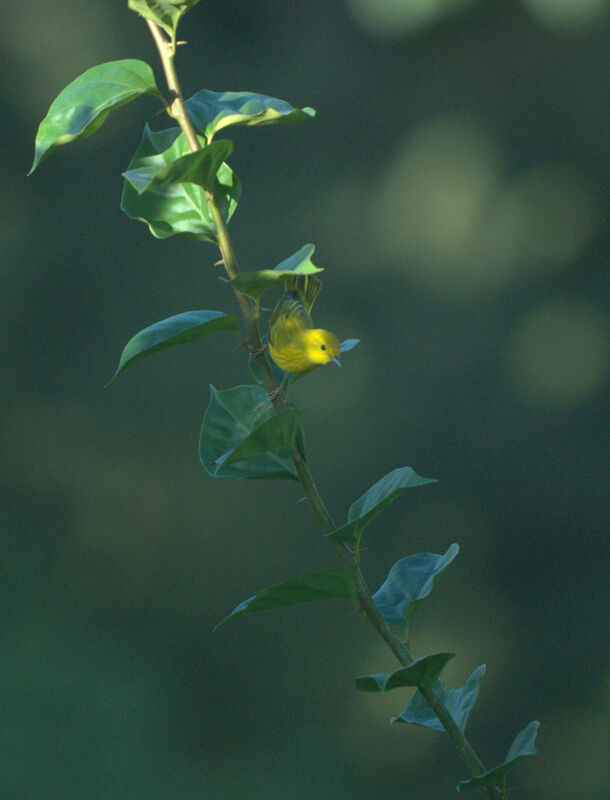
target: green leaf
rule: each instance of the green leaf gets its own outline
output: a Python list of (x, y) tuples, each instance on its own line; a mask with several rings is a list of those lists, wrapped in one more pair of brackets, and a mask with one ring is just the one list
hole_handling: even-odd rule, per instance
[(204, 147), (200, 150), (178, 158), (166, 166), (159, 169), (154, 165), (124, 172), (123, 176), (133, 187), (140, 194), (153, 188), (174, 184), (187, 183), (196, 184), (209, 190), (213, 190), (220, 167), (233, 151), (233, 143), (228, 140), (220, 140)]
[(128, 7), (147, 19), (153, 21), (167, 32), (171, 38), (175, 37), (176, 30), (181, 17), (193, 6), (199, 2), (199, 0), (128, 0)]
[(279, 413), (275, 414), (252, 431), (240, 444), (227, 454), (216, 461), (224, 466), (248, 459), (264, 453), (276, 451), (285, 451), (289, 452), (296, 437), (300, 426), (300, 413), (295, 409), (290, 409)]
[(488, 771), (480, 774), (468, 780), (460, 781), (457, 787), (458, 792), (463, 788), (477, 786), (499, 786), (504, 788), (506, 780), (506, 774), (519, 758), (530, 755), (534, 755), (538, 752), (535, 743), (540, 723), (534, 720), (523, 730), (517, 736), (513, 742), (503, 763)]
[(330, 570), (325, 572), (305, 574), (264, 589), (254, 596), (242, 602), (226, 617), (215, 627), (217, 628), (231, 618), (243, 614), (291, 605), (329, 599), (344, 598), (356, 603), (356, 588), (354, 580), (350, 573), (345, 570)]
[(298, 478), (290, 452), (295, 436), (295, 426), (300, 435), (300, 426), (295, 424), (295, 411), (276, 414), (264, 388), (256, 384), (218, 391), (214, 386), (210, 387), (211, 397), (204, 418), (200, 436), (199, 451), (200, 462), (212, 477), (228, 477), (238, 479), (280, 478), (297, 480)]
[(347, 542), (353, 546), (358, 547), (364, 529), (385, 507), (398, 497), (404, 490), (435, 482), (435, 480), (418, 476), (410, 467), (403, 467), (394, 470), (386, 475), (371, 487), (356, 501), (349, 508), (347, 524), (334, 531), (330, 536), (336, 540)]
[[(151, 185), (157, 175), (170, 165), (166, 177), (171, 174), (172, 164), (180, 159), (181, 165), (175, 169), (178, 175), (185, 175), (183, 165), (189, 170), (196, 161), (182, 161), (183, 157), (191, 153), (185, 138), (178, 127), (153, 132), (146, 124), (140, 145), (128, 166), (120, 207), (129, 217), (145, 222), (155, 238), (165, 238), (175, 235), (217, 243), (216, 230), (205, 196), (205, 190), (195, 183), (174, 182)], [(227, 164), (223, 163), (219, 168), (214, 188), (215, 199), (224, 219), (228, 221), (236, 209), (241, 189), (238, 179)], [(223, 150), (214, 150), (213, 159)]]
[(231, 125), (257, 125), (301, 121), (315, 117), (315, 111), (308, 107), (299, 109), (280, 99), (250, 92), (215, 92), (202, 89), (186, 101), (186, 108), (193, 122), (209, 141), (221, 129)]
[[(459, 729), (463, 732), (466, 727), (468, 717), (477, 699), (481, 679), (485, 672), (485, 665), (479, 665), (470, 675), (463, 687), (447, 691), (444, 680), (440, 679), (432, 687), (441, 701), (446, 707)], [(392, 718), (391, 722), (415, 724), (441, 731), (445, 731), (440, 721), (418, 690), (413, 697), (408, 707), (397, 718)]]
[(366, 692), (385, 692), (396, 688), (417, 686), (430, 689), (438, 678), (445, 666), (456, 654), (450, 653), (439, 653), (414, 660), (411, 664), (392, 673), (374, 674), (358, 677), (355, 682), (357, 689)]
[(111, 381), (121, 372), (138, 361), (168, 348), (196, 341), (211, 333), (225, 331), (233, 332), (237, 331), (237, 320), (235, 316), (216, 311), (206, 311), (202, 310), (185, 312), (160, 321), (144, 329), (131, 338), (123, 350), (117, 369)]
[(103, 123), (109, 112), (147, 93), (163, 99), (156, 85), (151, 66), (140, 60), (126, 59), (104, 63), (89, 69), (74, 80), (60, 92), (51, 105), (47, 114), (39, 126), (36, 138), (34, 160), (28, 175), (34, 171), (39, 163), (57, 147), (93, 134)]
[(423, 552), (401, 559), (392, 566), (386, 580), (373, 596), (373, 600), (384, 618), (388, 623), (401, 626), (407, 625), (418, 607), (431, 592), (438, 577), (459, 553), (458, 544), (452, 544), (444, 555)]
[(257, 271), (243, 272), (230, 281), (232, 287), (258, 301), (264, 291), (285, 281), (288, 275), (297, 274), (313, 274), (323, 271), (323, 268), (316, 267), (310, 259), (316, 247), (312, 244), (307, 244), (279, 264), (273, 269), (266, 269)]

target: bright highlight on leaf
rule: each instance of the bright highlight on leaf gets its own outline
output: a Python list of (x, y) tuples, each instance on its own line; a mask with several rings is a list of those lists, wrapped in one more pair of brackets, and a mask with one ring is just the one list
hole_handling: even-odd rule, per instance
[(234, 288), (258, 301), (265, 290), (285, 282), (287, 276), (295, 274), (313, 274), (323, 271), (323, 268), (316, 267), (311, 260), (316, 247), (312, 244), (306, 244), (301, 249), (284, 260), (272, 269), (266, 269), (257, 271), (243, 272), (230, 281), (230, 285)]
[(196, 341), (212, 333), (224, 331), (237, 332), (237, 320), (235, 316), (216, 311), (189, 311), (171, 317), (158, 322), (144, 329), (131, 338), (123, 350), (117, 369), (111, 381), (121, 372), (138, 361), (166, 349), (179, 345)]
[[(435, 482), (435, 479), (424, 478), (417, 475), (412, 468), (408, 467), (398, 468), (387, 474), (365, 492), (349, 509), (347, 524), (339, 528), (331, 534), (330, 538), (347, 542), (354, 547), (358, 547), (365, 527), (388, 505), (392, 502), (406, 489), (412, 488)], [(352, 349), (359, 340), (346, 340), (349, 345), (346, 350)]]
[(147, 93), (163, 99), (156, 85), (151, 67), (141, 60), (127, 59), (104, 63), (89, 69), (64, 88), (52, 103), (47, 114), (40, 124), (36, 137), (34, 161), (28, 174), (32, 173), (40, 162), (57, 147), (92, 134), (102, 125), (109, 112)]
[(144, 17), (154, 22), (166, 31), (170, 37), (175, 38), (177, 27), (181, 18), (188, 10), (199, 2), (199, 0), (128, 0), (128, 7)]
[(506, 777), (507, 772), (521, 757), (534, 755), (538, 752), (535, 743), (540, 723), (535, 720), (517, 735), (511, 746), (503, 763), (492, 769), (468, 780), (461, 781), (457, 787), (457, 791), (476, 786), (497, 786), (505, 787)]
[(200, 438), (199, 455), (202, 465), (212, 477), (248, 478), (255, 479), (269, 478), (298, 479), (291, 455), (291, 451), (295, 438), (301, 439), (300, 418), (295, 410), (289, 410), (281, 414), (275, 412), (264, 388), (258, 385), (247, 385), (219, 391), (214, 386), (210, 387), (211, 396), (209, 405), (204, 417)]
[(280, 99), (250, 92), (215, 92), (208, 90), (201, 90), (187, 100), (185, 104), (190, 117), (201, 133), (210, 141), (218, 131), (231, 125), (259, 125), (301, 121), (313, 118), (316, 112), (310, 107), (299, 109)]
[(355, 682), (356, 688), (365, 692), (385, 692), (396, 688), (417, 686), (430, 689), (439, 677), (446, 664), (456, 655), (452, 653), (439, 653), (415, 659), (411, 664), (392, 673), (374, 674), (358, 677)]
[(403, 627), (407, 626), (418, 607), (431, 592), (438, 577), (456, 557), (459, 551), (458, 545), (454, 543), (448, 549), (444, 555), (423, 552), (401, 559), (392, 566), (386, 580), (373, 596), (373, 600), (387, 623)]
[[(146, 124), (140, 145), (128, 166), (121, 201), (121, 208), (129, 217), (145, 222), (155, 238), (165, 238), (175, 235), (216, 243), (217, 239), (215, 226), (207, 202), (204, 189), (195, 182), (182, 182), (197, 169), (202, 169), (205, 174), (203, 179), (208, 183), (217, 160), (227, 146), (223, 141), (215, 143), (208, 160), (208, 155), (182, 159), (191, 153), (184, 136), (177, 127), (154, 132)], [(217, 179), (214, 183), (214, 197), (224, 219), (228, 221), (236, 209), (241, 189), (238, 179), (226, 163), (221, 163), (217, 173)], [(203, 180), (200, 173), (197, 180)]]
[[(464, 733), (469, 715), (477, 699), (481, 679), (485, 672), (485, 665), (480, 665), (470, 675), (463, 687), (447, 691), (444, 680), (440, 679), (432, 687), (453, 718), (460, 730)], [(415, 724), (444, 732), (442, 724), (418, 690), (413, 697), (408, 707), (397, 718), (392, 718), (391, 722)]]
[(271, 587), (262, 590), (256, 595), (242, 602), (224, 619), (215, 627), (218, 628), (228, 620), (241, 614), (321, 600), (343, 598), (356, 603), (356, 588), (354, 580), (350, 573), (345, 570), (330, 570), (318, 573), (310, 573), (293, 578)]
[(191, 183), (210, 190), (214, 188), (219, 170), (224, 162), (233, 151), (233, 143), (228, 140), (220, 140), (199, 150), (178, 158), (166, 166), (159, 169), (154, 165), (133, 170), (126, 171), (123, 176), (133, 187), (140, 194), (153, 188), (183, 183)]

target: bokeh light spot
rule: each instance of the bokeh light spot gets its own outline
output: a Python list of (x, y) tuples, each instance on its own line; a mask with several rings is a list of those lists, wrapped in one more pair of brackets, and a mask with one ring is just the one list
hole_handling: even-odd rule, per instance
[(356, 22), (365, 30), (381, 37), (394, 38), (407, 33), (416, 32), (432, 24), (444, 16), (473, 7), (473, 0), (348, 0), (348, 6)]
[(549, 27), (567, 29), (579, 29), (596, 25), (607, 12), (610, 5), (609, 0), (522, 0), (524, 6), (538, 20)]
[(548, 301), (530, 314), (519, 326), (513, 341), (510, 353), (510, 372), (516, 388), (523, 397), (534, 403), (548, 407), (560, 407), (577, 404), (591, 397), (601, 386), (607, 375), (610, 362), (610, 334), (607, 322), (595, 306), (585, 301), (573, 301), (563, 298)]
[(539, 270), (540, 265), (557, 265), (571, 262), (580, 255), (590, 242), (597, 228), (598, 204), (594, 189), (584, 175), (574, 167), (566, 164), (542, 163), (522, 173), (503, 193), (499, 203), (498, 216), (512, 223), (515, 247), (514, 255), (522, 268)]
[(440, 294), (468, 298), (502, 289), (529, 275), (564, 267), (580, 256), (592, 240), (599, 225), (599, 202), (591, 182), (574, 165), (559, 163), (536, 164), (508, 181), (504, 176), (501, 154), (496, 139), (483, 125), (465, 117), (439, 117), (419, 126), (389, 162), (377, 193), (373, 198), (370, 216), (377, 247), (396, 271), (406, 274), (420, 284)]
[[(22, 4), (8, 5), (3, 9), (4, 43), (7, 51), (19, 66), (19, 90), (13, 93), (14, 102), (21, 104), (28, 113), (35, 109), (40, 122), (53, 98), (72, 80), (78, 75), (74, 65), (82, 62), (82, 71), (90, 66), (110, 60), (108, 50), (115, 29), (122, 24), (119, 15), (112, 10), (112, 4), (98, 3), (82, 3), (77, 0), (68, 0), (54, 5), (52, 14), (48, 14), (48, 4), (42, 0), (28, 0), (28, 14), (23, 13)], [(83, 62), (83, 52), (89, 53), (89, 63)]]
[(390, 163), (382, 179), (379, 193), (373, 202), (372, 219), (376, 229), (379, 249), (394, 262), (398, 269), (408, 271), (417, 281), (446, 292), (468, 293), (480, 283), (489, 281), (491, 273), (484, 268), (483, 260), (472, 259), (487, 210), (495, 195), (500, 178), (500, 155), (494, 139), (482, 126), (467, 118), (435, 118), (418, 128)]

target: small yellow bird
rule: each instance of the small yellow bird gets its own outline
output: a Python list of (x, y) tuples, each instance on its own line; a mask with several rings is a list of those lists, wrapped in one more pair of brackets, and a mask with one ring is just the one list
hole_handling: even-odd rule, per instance
[(310, 314), (312, 307), (322, 287), (322, 281), (311, 275), (295, 275), (286, 280), (286, 292), (274, 308), (269, 324), (269, 352), (276, 365), (288, 373), (306, 373), (318, 366), (334, 361), (340, 367), (340, 342), (334, 334), (326, 330), (313, 328), (313, 324)]

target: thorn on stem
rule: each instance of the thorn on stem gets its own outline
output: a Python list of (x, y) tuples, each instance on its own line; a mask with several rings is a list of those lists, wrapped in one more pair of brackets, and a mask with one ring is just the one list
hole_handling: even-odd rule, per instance
[(268, 345), (265, 344), (258, 348), (252, 351), (251, 355), (255, 358), (259, 356), (263, 355), (268, 348)]

